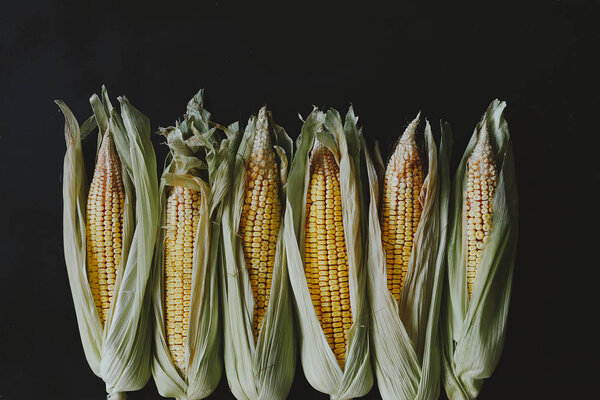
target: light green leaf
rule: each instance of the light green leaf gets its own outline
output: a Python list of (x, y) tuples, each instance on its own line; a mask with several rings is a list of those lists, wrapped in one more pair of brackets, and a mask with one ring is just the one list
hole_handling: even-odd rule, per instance
[(80, 130), (81, 141), (82, 141), (97, 128), (97, 124), (94, 116), (93, 115), (87, 119), (81, 127)]

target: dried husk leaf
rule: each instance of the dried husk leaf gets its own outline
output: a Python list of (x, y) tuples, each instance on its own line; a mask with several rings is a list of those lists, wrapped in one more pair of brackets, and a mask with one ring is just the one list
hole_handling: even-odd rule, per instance
[[(361, 240), (365, 237), (361, 221), (361, 212), (363, 204), (360, 170), (360, 134), (356, 127), (357, 118), (350, 107), (344, 126), (338, 112), (332, 109), (325, 114), (315, 109), (307, 118), (297, 141), (297, 150), (288, 175), (287, 201), (284, 228), (289, 275), (294, 294), (299, 325), (301, 360), (306, 378), (315, 389), (329, 394), (332, 399), (348, 399), (365, 395), (371, 388), (373, 381), (369, 354), (368, 310), (363, 248)], [(342, 215), (349, 261), (349, 281), (351, 308), (354, 321), (347, 333), (348, 342), (344, 370), (341, 369), (325, 337), (311, 300), (305, 275), (303, 257), (307, 185), (310, 171), (309, 156), (316, 139), (331, 150), (340, 166), (340, 187), (342, 202)]]
[[(458, 168), (454, 181), (450, 209), (450, 230), (448, 246), (448, 269), (445, 296), (447, 306), (441, 326), (447, 330), (442, 337), (443, 359), (443, 381), (449, 399), (473, 399), (478, 396), (485, 379), (491, 376), (500, 358), (504, 340), (516, 250), (518, 227), (518, 204), (514, 161), (507, 124), (503, 115), (506, 103), (495, 100), (489, 107), (476, 128)], [(466, 165), (482, 129), (487, 129), (495, 157), (498, 183), (493, 200), (492, 226), (478, 267), (471, 300), (468, 299), (466, 280), (466, 230), (463, 218), (463, 198), (466, 188)]]
[[(124, 98), (120, 98), (121, 112), (113, 108), (104, 87), (102, 91), (103, 103), (95, 94), (90, 100), (94, 113), (94, 119), (88, 119), (80, 129), (74, 116), (64, 102), (56, 101), (66, 117), (65, 133), (67, 148), (64, 164), (63, 191), (63, 223), (65, 259), (83, 347), (89, 364), (94, 373), (105, 381), (109, 398), (125, 398), (124, 392), (141, 389), (150, 377), (150, 344), (151, 322), (149, 316), (149, 298), (146, 294), (154, 242), (156, 235), (157, 199), (156, 159), (150, 140), (149, 121)], [(116, 149), (122, 164), (122, 174), (125, 192), (123, 231), (122, 267), (118, 272), (115, 282), (115, 297), (103, 329), (96, 309), (87, 278), (86, 259), (86, 213), (87, 185), (80, 137), (87, 137), (95, 126), (99, 127), (98, 149), (107, 130), (113, 137)]]
[(199, 191), (201, 201), (200, 218), (195, 236), (192, 264), (192, 282), (189, 323), (185, 357), (185, 377), (180, 375), (173, 362), (166, 342), (164, 316), (164, 252), (165, 230), (161, 229), (156, 243), (153, 274), (154, 342), (154, 356), (152, 371), (157, 388), (162, 396), (185, 400), (201, 399), (210, 395), (218, 384), (222, 373), (221, 336), (219, 321), (218, 275), (217, 267), (220, 236), (220, 215), (215, 211), (223, 198), (216, 189), (226, 184), (227, 176), (219, 171), (224, 152), (219, 152), (219, 146), (226, 142), (215, 129), (209, 129), (210, 115), (203, 107), (203, 89), (188, 103), (187, 112), (183, 121), (174, 127), (161, 129), (160, 134), (164, 135), (171, 150), (162, 177), (160, 186), (161, 226), (165, 226), (167, 189), (172, 186), (180, 186)]
[[(225, 340), (224, 344), (225, 360), (225, 367), (230, 388), (235, 397), (241, 400), (286, 399), (295, 375), (296, 359), (294, 322), (291, 293), (289, 286), (285, 248), (283, 244), (284, 221), (282, 217), (276, 249), (269, 304), (266, 311), (266, 315), (256, 343), (253, 334), (253, 322), (254, 300), (247, 267), (245, 261), (241, 238), (238, 234), (244, 197), (246, 165), (252, 149), (252, 145), (256, 132), (257, 118), (253, 116), (249, 121), (244, 134), (238, 133), (230, 150), (230, 162), (231, 186), (223, 207), (223, 274), (222, 278), (224, 313)], [(278, 158), (281, 186), (280, 195), (283, 208), (285, 207), (285, 199), (288, 163), (293, 158), (292, 149), (293, 143), (283, 128), (270, 121), (270, 128), (273, 146)]]
[[(448, 165), (451, 143), (450, 132), (443, 128), (439, 157), (428, 121), (425, 130), (425, 151), (428, 167), (421, 193), (423, 201), (423, 211), (415, 235), (405, 284), (398, 303), (389, 291), (387, 285), (385, 254), (382, 242), (378, 207), (385, 168), (377, 147), (375, 151), (375, 164), (365, 149), (366, 166), (369, 179), (369, 197), (368, 224), (369, 228), (368, 255), (369, 286), (374, 367), (381, 396), (385, 399), (435, 399), (439, 398), (440, 362), (438, 343), (438, 319), (441, 295), (448, 208)], [(419, 116), (406, 128), (414, 134)]]

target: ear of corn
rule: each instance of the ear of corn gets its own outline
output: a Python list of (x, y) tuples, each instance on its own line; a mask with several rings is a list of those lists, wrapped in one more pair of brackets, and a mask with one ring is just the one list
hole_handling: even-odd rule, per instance
[(447, 173), (450, 150), (450, 133), (442, 127), (441, 150), (439, 156), (428, 121), (425, 130), (425, 148), (421, 154), (415, 143), (415, 134), (419, 116), (407, 128), (398, 143), (385, 170), (377, 148), (375, 165), (365, 150), (370, 196), (368, 215), (369, 232), (368, 255), (369, 287), (372, 315), (371, 319), (374, 365), (380, 393), (383, 399), (438, 399), (440, 367), (437, 331), (446, 236), (449, 179)]
[(332, 109), (326, 114), (314, 110), (304, 123), (290, 171), (284, 229), (290, 280), (296, 301), (300, 331), (300, 348), (304, 374), (314, 388), (330, 395), (332, 399), (347, 399), (366, 395), (373, 382), (370, 362), (366, 292), (366, 273), (363, 264), (364, 217), (362, 213), (361, 154), (360, 133), (357, 129), (355, 113), (350, 108), (344, 126), (338, 112)]
[(201, 194), (197, 191), (183, 186), (175, 186), (170, 188), (167, 196), (166, 215), (164, 274), (165, 321), (167, 345), (176, 367), (181, 374), (185, 374), (185, 350), (188, 334), (192, 281), (192, 265), (195, 237), (194, 233), (197, 232), (202, 209)]
[(491, 376), (499, 360), (503, 345), (516, 248), (517, 232), (517, 195), (513, 156), (507, 125), (503, 115), (506, 103), (495, 100), (489, 107), (479, 123), (467, 148), (454, 179), (450, 219), (451, 223), (448, 248), (448, 306), (443, 315), (443, 326), (446, 330), (442, 338), (443, 352), (444, 385), (449, 399), (471, 399), (477, 397), (485, 379)]
[(225, 367), (230, 388), (237, 399), (285, 399), (288, 394), (295, 374), (294, 324), (283, 241), (283, 201), (286, 189), (288, 161), (292, 158), (292, 142), (284, 130), (273, 122), (270, 114), (263, 106), (257, 117), (251, 117), (243, 135), (238, 133), (230, 150), (230, 164), (231, 184), (223, 211), (223, 290), (225, 326)]
[(202, 89), (189, 103), (184, 120), (172, 127), (161, 129), (160, 133), (166, 137), (170, 152), (167, 165), (162, 174), (160, 189), (162, 210), (161, 225), (154, 257), (153, 303), (154, 307), (154, 348), (153, 375), (159, 392), (162, 396), (180, 399), (199, 399), (209, 396), (218, 384), (221, 374), (221, 362), (217, 281), (218, 246), (220, 238), (220, 217), (216, 211), (222, 198), (216, 189), (227, 184), (219, 170), (225, 152), (220, 152), (220, 146), (228, 143), (215, 128), (209, 128), (210, 114), (203, 107)]
[[(80, 128), (74, 116), (64, 103), (57, 101), (66, 118), (65, 132), (67, 149), (65, 157), (63, 182), (65, 259), (81, 337), (87, 360), (94, 373), (105, 381), (109, 398), (124, 398), (124, 392), (139, 389), (144, 386), (150, 375), (149, 341), (150, 337), (149, 298), (145, 296), (156, 230), (157, 202), (157, 181), (154, 173), (156, 166), (155, 155), (149, 139), (149, 123), (146, 117), (130, 105), (126, 98), (119, 98), (120, 112), (112, 106), (103, 87), (102, 102), (95, 94), (90, 100), (95, 115)], [(89, 191), (86, 186), (81, 141), (97, 126), (99, 130), (98, 150), (96, 166)]]

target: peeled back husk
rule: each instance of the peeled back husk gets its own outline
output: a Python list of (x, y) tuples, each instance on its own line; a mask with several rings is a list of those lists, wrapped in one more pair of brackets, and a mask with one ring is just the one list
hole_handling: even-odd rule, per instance
[[(301, 361), (306, 378), (315, 389), (328, 394), (333, 399), (340, 400), (363, 396), (370, 390), (373, 382), (370, 360), (366, 274), (362, 241), (365, 237), (362, 212), (363, 204), (360, 168), (360, 133), (356, 127), (357, 118), (350, 107), (344, 126), (338, 112), (332, 109), (325, 114), (315, 109), (307, 118), (297, 141), (297, 149), (288, 177), (287, 200), (284, 228), (289, 275), (295, 299), (299, 324)], [(338, 165), (342, 206), (342, 216), (347, 252), (351, 310), (353, 319), (352, 324), (346, 335), (347, 339), (344, 369), (342, 369), (324, 334), (311, 299), (305, 274), (304, 255), (304, 230), (307, 190), (310, 171), (310, 153), (317, 142), (332, 152)]]
[[(69, 108), (62, 101), (56, 101), (66, 117), (65, 134), (67, 149), (64, 162), (63, 191), (63, 223), (65, 259), (81, 338), (86, 358), (93, 372), (104, 380), (110, 398), (125, 398), (125, 392), (141, 389), (150, 377), (150, 340), (151, 336), (150, 299), (146, 294), (157, 227), (158, 204), (157, 199), (156, 159), (150, 140), (150, 121), (131, 105), (126, 98), (120, 97), (121, 112), (113, 107), (103, 86), (102, 91), (102, 102), (95, 94), (90, 100), (95, 117), (88, 119), (81, 129)], [(103, 327), (89, 286), (86, 265), (86, 209), (87, 187), (81, 142), (97, 126), (99, 130), (98, 149), (104, 136), (108, 131), (113, 138), (120, 161), (125, 194), (123, 224), (121, 267), (118, 271), (114, 286), (115, 299), (111, 305), (108, 317)]]
[[(443, 312), (441, 327), (445, 329), (442, 339), (443, 359), (443, 381), (449, 399), (473, 399), (478, 396), (485, 379), (491, 376), (500, 358), (504, 340), (516, 250), (518, 225), (518, 207), (516, 181), (513, 156), (508, 128), (503, 113), (506, 103), (495, 100), (489, 107), (477, 126), (460, 163), (454, 180), (450, 209), (450, 227), (448, 247), (448, 277), (444, 294), (447, 307)], [(467, 290), (466, 259), (467, 242), (464, 198), (467, 178), (467, 162), (475, 147), (479, 137), (486, 130), (489, 138), (496, 167), (497, 185), (492, 202), (492, 214), (489, 235), (486, 240), (477, 269), (477, 273), (470, 298)]]
[[(420, 195), (423, 210), (415, 234), (405, 283), (398, 303), (388, 288), (386, 272), (386, 257), (383, 246), (379, 215), (379, 203), (382, 178), (384, 168), (379, 151), (375, 148), (375, 164), (365, 150), (365, 156), (368, 175), (370, 200), (368, 212), (369, 239), (367, 248), (368, 256), (369, 286), (374, 367), (380, 393), (383, 399), (438, 399), (440, 389), (440, 364), (438, 328), (438, 320), (442, 287), (443, 267), (445, 255), (449, 189), (448, 166), (451, 143), (450, 131), (443, 126), (439, 157), (428, 121), (425, 130), (425, 151), (427, 164), (427, 172)], [(407, 128), (406, 134), (414, 134), (419, 116)]]

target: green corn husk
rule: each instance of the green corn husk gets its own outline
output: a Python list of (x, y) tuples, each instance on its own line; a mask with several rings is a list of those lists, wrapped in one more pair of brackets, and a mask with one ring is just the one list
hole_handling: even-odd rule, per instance
[[(64, 245), (65, 259), (81, 338), (86, 358), (93, 372), (105, 381), (109, 399), (126, 399), (125, 392), (141, 389), (150, 377), (150, 340), (151, 336), (150, 299), (146, 294), (157, 227), (158, 204), (157, 199), (156, 159), (150, 140), (150, 122), (123, 97), (118, 98), (121, 108), (120, 112), (111, 105), (106, 89), (102, 87), (102, 102), (95, 94), (90, 100), (94, 113), (80, 128), (73, 114), (62, 101), (56, 101), (65, 116), (65, 133), (67, 150), (64, 161), (63, 192), (64, 209), (63, 214)], [(125, 194), (121, 267), (117, 274), (114, 291), (115, 297), (103, 329), (92, 295), (88, 281), (86, 265), (86, 200), (88, 191), (81, 142), (98, 126), (98, 149), (106, 132), (111, 133), (120, 160)]]
[[(450, 232), (448, 246), (448, 278), (445, 292), (447, 308), (441, 325), (448, 331), (442, 336), (443, 359), (443, 381), (449, 399), (472, 399), (477, 397), (486, 378), (490, 377), (498, 363), (503, 346), (517, 243), (518, 205), (513, 156), (507, 124), (503, 115), (506, 103), (495, 100), (489, 107), (477, 126), (456, 173), (450, 207)], [(497, 176), (497, 186), (493, 201), (491, 227), (477, 271), (472, 296), (468, 298), (466, 278), (466, 238), (464, 217), (464, 195), (466, 188), (466, 173), (467, 163), (479, 136), (486, 129), (495, 157)]]
[(193, 254), (192, 269), (192, 284), (188, 333), (185, 355), (185, 375), (180, 375), (172, 359), (166, 342), (164, 316), (164, 252), (165, 228), (159, 231), (155, 253), (153, 292), (154, 310), (154, 358), (152, 368), (154, 379), (159, 392), (162, 396), (185, 400), (201, 399), (210, 395), (219, 383), (222, 371), (221, 336), (219, 320), (218, 275), (217, 267), (220, 236), (220, 223), (218, 210), (227, 185), (226, 165), (228, 141), (216, 127), (209, 128), (210, 113), (203, 108), (203, 90), (200, 90), (188, 104), (184, 120), (173, 127), (161, 129), (159, 133), (165, 136), (170, 150), (160, 184), (161, 214), (161, 226), (165, 226), (167, 188), (177, 185), (199, 191), (202, 204)]
[(292, 149), (293, 143), (283, 128), (272, 122), (272, 117), (263, 106), (258, 118), (266, 118), (273, 148), (277, 157), (280, 171), (282, 215), (277, 245), (271, 285), (270, 298), (267, 308), (265, 318), (256, 343), (253, 332), (254, 302), (252, 288), (242, 246), (242, 238), (239, 234), (246, 179), (246, 166), (251, 153), (254, 139), (260, 126), (256, 117), (251, 117), (243, 135), (236, 134), (236, 146), (230, 146), (230, 159), (231, 187), (225, 201), (223, 216), (223, 290), (225, 341), (224, 345), (225, 359), (225, 367), (230, 388), (237, 399), (251, 400), (264, 399), (286, 399), (294, 378), (296, 360), (294, 322), (283, 235), (284, 223), (283, 218), (288, 168), (288, 162), (293, 156)]
[[(405, 285), (398, 303), (387, 287), (385, 251), (383, 247), (378, 208), (385, 168), (377, 147), (375, 149), (375, 164), (371, 160), (369, 154), (365, 151), (369, 184), (370, 204), (368, 214), (369, 233), (368, 254), (369, 287), (371, 310), (371, 328), (374, 365), (380, 393), (383, 399), (438, 399), (440, 389), (440, 357), (438, 345), (438, 319), (440, 306), (447, 225), (449, 184), (448, 165), (451, 146), (451, 135), (446, 126), (442, 125), (442, 137), (439, 156), (428, 121), (425, 130), (425, 160), (429, 163), (420, 196), (423, 204), (423, 211), (415, 233)], [(406, 128), (405, 134), (414, 134), (419, 120), (419, 116)]]
[[(315, 389), (329, 394), (332, 399), (339, 400), (363, 396), (369, 391), (373, 383), (369, 349), (369, 337), (366, 274), (362, 242), (364, 237), (362, 212), (363, 208), (362, 187), (360, 170), (361, 134), (356, 127), (357, 120), (351, 107), (343, 124), (338, 112), (332, 109), (325, 114), (315, 109), (307, 118), (297, 141), (297, 149), (288, 177), (287, 200), (284, 229), (290, 281), (294, 292), (300, 331), (300, 352), (304, 373), (308, 381)], [(304, 270), (304, 229), (306, 206), (306, 196), (310, 172), (309, 157), (314, 144), (318, 141), (332, 151), (340, 168), (340, 187), (342, 202), (342, 215), (348, 255), (350, 298), (353, 323), (347, 334), (347, 342), (344, 371), (341, 369), (333, 352), (326, 339), (312, 303)]]

